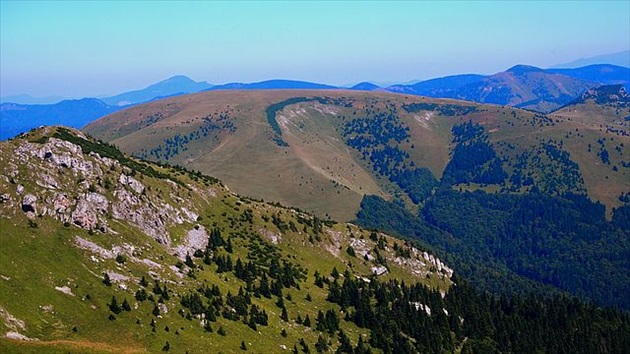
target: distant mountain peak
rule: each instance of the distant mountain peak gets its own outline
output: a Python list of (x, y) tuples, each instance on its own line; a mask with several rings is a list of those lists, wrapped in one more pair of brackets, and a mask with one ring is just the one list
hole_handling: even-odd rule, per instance
[(202, 91), (213, 86), (205, 81), (197, 82), (184, 75), (175, 75), (167, 79), (148, 86), (143, 89), (122, 93), (111, 97), (101, 98), (104, 102), (111, 105), (122, 106), (150, 101), (158, 97), (167, 97), (178, 94), (183, 94)]
[(176, 76), (169, 77), (169, 78), (158, 83), (169, 83), (180, 82), (178, 83), (186, 82), (186, 83), (190, 82), (194, 83), (196, 82), (187, 76), (183, 75), (174, 75)]
[(532, 72), (546, 72), (542, 69), (534, 66), (524, 65), (516, 65), (505, 71), (519, 75), (522, 74)]
[(362, 82), (355, 85), (350, 88), (352, 90), (357, 90), (370, 91), (375, 90), (381, 88), (377, 85), (369, 82)]

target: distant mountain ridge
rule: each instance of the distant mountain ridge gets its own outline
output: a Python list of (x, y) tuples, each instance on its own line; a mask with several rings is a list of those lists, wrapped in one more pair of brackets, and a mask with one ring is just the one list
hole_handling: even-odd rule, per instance
[[(587, 90), (601, 85), (622, 84), (630, 91), (630, 68), (606, 64), (602, 64), (573, 69), (545, 69), (524, 65), (517, 65), (505, 71), (493, 75), (463, 74), (427, 80), (408, 85), (401, 84), (382, 87), (366, 81), (353, 86), (350, 90), (373, 91), (382, 91), (439, 98), (450, 98), (478, 102), (512, 106), (542, 112), (550, 112), (570, 103)], [(232, 83), (213, 85), (206, 82), (197, 82), (185, 76), (179, 75), (156, 83), (145, 88), (95, 100), (93, 105), (80, 104), (80, 100), (66, 100), (55, 104), (43, 105), (31, 108), (26, 105), (7, 105), (0, 111), (2, 122), (0, 139), (6, 139), (40, 125), (63, 124), (79, 128), (93, 120), (115, 111), (132, 105), (184, 94), (194, 93), (207, 90), (215, 91), (226, 90), (267, 90), (284, 89), (333, 90), (341, 87), (325, 84), (294, 80), (269, 80), (251, 83)]]
[(600, 84), (594, 82), (586, 81), (559, 74), (549, 73), (542, 69), (533, 66), (517, 65), (503, 72), (492, 75), (474, 83), (463, 86), (456, 90), (454, 98), (478, 102), (512, 106), (542, 112), (550, 112), (566, 104), (586, 90)]
[(548, 72), (564, 75), (583, 80), (595, 82), (605, 85), (620, 84), (628, 86), (630, 83), (630, 68), (628, 67), (604, 64), (597, 64), (578, 68), (568, 69), (564, 69), (560, 68), (556, 69), (547, 69)]
[(486, 77), (485, 75), (469, 74), (465, 74), (461, 75), (458, 75), (442, 77), (419, 82), (412, 85), (394, 85), (387, 88), (388, 91), (393, 92), (407, 93), (432, 97), (439, 97), (448, 98), (452, 96), (455, 90), (465, 85), (477, 82)]
[(5, 140), (36, 127), (43, 125), (52, 125), (61, 124), (76, 128), (80, 128), (92, 121), (106, 115), (136, 104), (173, 96), (200, 91), (213, 86), (205, 82), (196, 82), (185, 76), (180, 75), (158, 82), (143, 89), (123, 93), (113, 96), (99, 99), (89, 98), (65, 100), (52, 104), (21, 104), (6, 102), (0, 106), (0, 140)]
[(483, 103), (506, 105), (542, 112), (549, 112), (559, 108), (569, 103), (590, 88), (602, 85), (619, 84), (630, 85), (630, 69), (625, 67), (603, 64), (573, 69), (546, 69), (525, 65), (516, 65), (503, 72), (488, 76), (471, 74), (450, 76), (423, 81), (413, 85), (396, 85), (385, 88), (387, 91), (439, 98), (452, 98)]
[(267, 89), (335, 89), (339, 87), (323, 84), (293, 80), (284, 80), (279, 79), (275, 80), (270, 80), (252, 83), (229, 83), (221, 85), (217, 85), (207, 89), (212, 91), (217, 90), (244, 90)]
[(65, 100), (55, 104), (43, 105), (26, 105), (11, 103), (4, 103), (0, 105), (0, 140), (4, 140), (12, 137), (20, 133), (42, 125), (58, 124), (62, 122), (66, 125), (71, 127), (80, 128), (92, 121), (108, 114), (113, 113), (124, 107), (111, 106), (98, 99), (92, 98), (85, 98), (76, 100)]
[(597, 64), (610, 64), (619, 66), (630, 67), (630, 50), (627, 50), (618, 52), (594, 56), (592, 57), (582, 58), (569, 62), (552, 66), (554, 68), (577, 68)]
[(57, 103), (65, 99), (60, 96), (55, 96), (37, 97), (26, 94), (20, 94), (18, 95), (6, 96), (0, 97), (0, 104), (5, 103), (30, 104), (52, 104)]
[(165, 97), (180, 94), (198, 92), (212, 87), (212, 85), (206, 82), (196, 82), (186, 76), (178, 75), (159, 82), (142, 89), (123, 93), (113, 96), (100, 99), (109, 105), (123, 106), (145, 102), (149, 101), (157, 97)]

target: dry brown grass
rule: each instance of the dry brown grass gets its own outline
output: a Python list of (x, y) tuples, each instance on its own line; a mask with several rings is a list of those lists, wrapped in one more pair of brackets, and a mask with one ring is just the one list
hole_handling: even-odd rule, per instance
[[(477, 105), (478, 111), (464, 116), (443, 116), (436, 112), (423, 111), (409, 114), (401, 108), (403, 104), (419, 102), (470, 106), (474, 103), (388, 93), (336, 90), (278, 90), (236, 91), (212, 91), (170, 98), (137, 106), (100, 119), (86, 127), (85, 131), (102, 139), (113, 142), (127, 152), (137, 154), (143, 149), (149, 150), (178, 133), (187, 134), (201, 126), (203, 116), (229, 110), (231, 120), (238, 129), (233, 133), (211, 132), (207, 138), (189, 143), (188, 150), (172, 158), (169, 163), (182, 165), (219, 178), (232, 189), (241, 194), (294, 206), (343, 221), (354, 219), (363, 194), (374, 194), (388, 197), (392, 191), (388, 183), (375, 176), (367, 164), (360, 160), (356, 151), (346, 146), (340, 133), (341, 116), (351, 117), (354, 112), (360, 115), (365, 109), (395, 104), (398, 108), (399, 118), (409, 127), (410, 141), (401, 144), (417, 166), (428, 167), (438, 179), (448, 162), (452, 139), (450, 131), (453, 125), (469, 120), (484, 125), (493, 143), (505, 142), (515, 146), (515, 150), (502, 152), (508, 160), (546, 139), (563, 140), (564, 147), (579, 165), (589, 195), (607, 205), (608, 209), (619, 205), (619, 193), (630, 191), (630, 179), (627, 167), (615, 172), (611, 168), (630, 156), (630, 138), (617, 136), (599, 127), (616, 124), (616, 119), (629, 113), (617, 112), (590, 105), (583, 105), (561, 110), (552, 115), (555, 125), (531, 125), (535, 113), (501, 106)], [(320, 104), (316, 102), (293, 104), (277, 114), (288, 147), (280, 147), (272, 140), (273, 134), (264, 111), (269, 105), (294, 97), (311, 97), (315, 96), (351, 98), (355, 103), (352, 108)], [(608, 148), (612, 163), (604, 166), (596, 154), (586, 152), (588, 144), (597, 148), (597, 139), (613, 137), (616, 144), (624, 143), (620, 154), (611, 144)], [(142, 121), (160, 111), (163, 117), (152, 125), (143, 127)], [(580, 135), (564, 136), (578, 129)]]

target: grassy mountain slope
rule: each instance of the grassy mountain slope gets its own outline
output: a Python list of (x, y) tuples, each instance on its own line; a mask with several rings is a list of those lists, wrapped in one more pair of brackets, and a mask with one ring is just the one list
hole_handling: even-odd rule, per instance
[[(407, 201), (420, 198), (410, 191), (411, 174), (418, 173), (430, 179), (422, 168), (428, 169), (434, 178), (440, 179), (455, 147), (451, 130), (453, 126), (469, 121), (481, 125), (506, 174), (503, 180), (489, 184), (467, 183), (456, 188), (521, 192), (530, 188), (519, 180), (530, 180), (540, 188), (551, 193), (587, 193), (591, 198), (605, 203), (609, 211), (620, 205), (619, 194), (629, 191), (627, 157), (630, 153), (626, 122), (618, 119), (630, 114), (627, 107), (613, 108), (596, 105), (580, 105), (547, 115), (500, 106), (480, 105), (461, 101), (434, 99), (379, 92), (333, 91), (233, 91), (229, 92), (208, 92), (157, 101), (131, 108), (103, 118), (86, 127), (85, 131), (101, 139), (115, 143), (128, 153), (171, 164), (187, 166), (219, 177), (238, 193), (293, 205), (341, 220), (353, 220), (363, 195), (370, 194)], [(606, 151), (610, 164), (598, 163), (599, 141), (615, 141)], [(570, 164), (575, 180), (570, 183), (562, 177), (565, 162)], [(567, 160), (556, 160), (554, 151), (569, 153)], [(600, 119), (612, 119), (605, 130)], [(601, 118), (589, 118), (596, 110)]]
[[(277, 352), (297, 345), (302, 337), (312, 346), (318, 339), (319, 331), (314, 330), (319, 311), (341, 314), (339, 306), (326, 300), (328, 294), (325, 288), (314, 284), (320, 275), (327, 284), (336, 277), (334, 269), (350, 272), (341, 277), (372, 277), (374, 272), (381, 273), (379, 280), (397, 279), (409, 284), (419, 282), (443, 292), (450, 288), (452, 271), (437, 259), (387, 235), (363, 230), (353, 225), (326, 222), (297, 210), (255, 201), (232, 193), (215, 179), (184, 170), (163, 167), (129, 158), (111, 146), (98, 143), (74, 130), (47, 127), (0, 144), (0, 228), (2, 232), (0, 255), (0, 347), (2, 353), (47, 352), (157, 352), (168, 349), (177, 352), (237, 352), (242, 343), (256, 352)], [(340, 327), (353, 343), (370, 331), (347, 321), (341, 321)], [(201, 309), (216, 307), (214, 311), (200, 313), (197, 300), (201, 293)], [(311, 328), (302, 322), (308, 316), (312, 322)], [(246, 297), (251, 302), (241, 314)], [(330, 343), (333, 348), (339, 345), (334, 336)], [(283, 307), (289, 319), (282, 319)]]
[(630, 347), (630, 319), (627, 314), (588, 305), (567, 297), (493, 297), (475, 291), (436, 258), (406, 242), (352, 225), (322, 220), (298, 210), (256, 201), (234, 194), (213, 178), (179, 168), (165, 167), (127, 157), (113, 146), (100, 143), (70, 129), (48, 126), (0, 145), (0, 227), (2, 231), (0, 260), (0, 350), (4, 353), (52, 352), (100, 353), (185, 352), (304, 352), (387, 353), (420, 352), (626, 352)]
[(630, 97), (620, 85), (612, 85), (590, 90), (582, 95), (579, 99), (553, 113), (552, 117), (561, 121), (566, 126), (565, 141), (565, 149), (571, 153), (579, 163), (587, 190), (594, 195), (598, 195), (597, 199), (606, 205), (620, 206), (619, 196), (628, 192), (629, 177), (627, 172), (630, 165), (629, 148), (630, 138)]

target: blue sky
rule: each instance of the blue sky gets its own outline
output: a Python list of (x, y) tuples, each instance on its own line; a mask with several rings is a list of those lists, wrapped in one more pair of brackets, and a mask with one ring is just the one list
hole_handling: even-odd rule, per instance
[(425, 1), (381, 2), (346, 1), (289, 2), (253, 1), (212, 2), (34, 1), (2, 1), (0, 5), (0, 96), (26, 93), (37, 96), (54, 95), (81, 97), (111, 94), (143, 87), (173, 75), (182, 74), (197, 80), (217, 84), (236, 81), (251, 82), (274, 78), (294, 79), (334, 84), (348, 84), (366, 80), (376, 82), (403, 82), (461, 73), (489, 74), (504, 70), (516, 64), (526, 64), (545, 67), (581, 58), (626, 50), (630, 47), (630, 1), (488, 1)]

